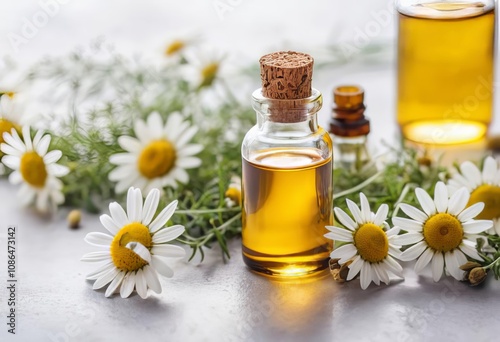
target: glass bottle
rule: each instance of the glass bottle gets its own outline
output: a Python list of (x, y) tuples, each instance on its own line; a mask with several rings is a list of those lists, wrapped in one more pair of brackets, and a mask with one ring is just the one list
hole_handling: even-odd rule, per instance
[(335, 167), (340, 167), (353, 172), (359, 172), (370, 160), (367, 144), (367, 136), (370, 131), (370, 122), (364, 115), (365, 110), (364, 99), (364, 92), (363, 88), (353, 85), (338, 86), (334, 90), (334, 104), (332, 118), (330, 122), (330, 133), (332, 134), (335, 153)]
[(454, 144), (470, 142), (480, 139), (485, 135), (492, 118), (495, 38), (495, 0), (469, 1), (435, 1), (397, 0), (396, 5), (398, 13), (398, 85), (397, 118), (404, 137), (415, 142), (431, 144)]
[[(266, 88), (276, 83), (263, 79), (263, 88), (256, 90), (253, 94), (253, 104), (257, 117), (257, 123), (246, 135), (242, 144), (242, 156), (243, 170), (242, 183), (243, 193), (242, 251), (244, 261), (250, 269), (261, 274), (280, 277), (309, 275), (328, 267), (329, 255), (332, 249), (332, 242), (323, 236), (327, 231), (325, 226), (333, 224), (332, 205), (332, 143), (328, 133), (318, 125), (317, 114), (322, 105), (322, 94), (315, 89), (309, 88), (309, 96), (301, 98), (289, 98), (281, 93), (276, 96), (281, 98), (270, 98)], [(285, 80), (288, 71), (277, 70), (282, 75)], [(283, 91), (281, 85), (275, 86), (279, 91)], [(286, 80), (282, 84), (292, 84)], [(310, 66), (312, 74), (312, 57)]]

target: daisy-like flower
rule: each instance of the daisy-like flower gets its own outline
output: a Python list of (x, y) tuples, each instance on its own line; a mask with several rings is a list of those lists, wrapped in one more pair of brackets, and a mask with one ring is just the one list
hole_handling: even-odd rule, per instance
[(165, 227), (177, 207), (177, 201), (172, 202), (153, 219), (157, 209), (160, 197), (160, 191), (156, 189), (151, 190), (144, 201), (140, 189), (129, 188), (127, 196), (127, 213), (116, 201), (109, 205), (110, 215), (105, 214), (100, 217), (101, 224), (113, 235), (97, 232), (87, 234), (85, 242), (105, 249), (101, 251), (89, 253), (82, 257), (82, 261), (104, 263), (87, 277), (88, 280), (94, 280), (93, 289), (97, 290), (109, 284), (104, 296), (108, 297), (118, 291), (122, 298), (128, 298), (135, 288), (141, 298), (146, 298), (149, 289), (156, 293), (161, 293), (162, 289), (157, 273), (165, 277), (173, 277), (173, 271), (166, 263), (166, 258), (173, 257), (185, 257), (185, 251), (182, 247), (166, 243), (175, 239), (183, 233), (185, 228), (180, 225)]
[(16, 130), (12, 129), (11, 133), (4, 133), (3, 138), (5, 142), (1, 144), (1, 151), (5, 154), (1, 160), (4, 165), (14, 170), (9, 177), (9, 181), (13, 184), (22, 184), (18, 194), (21, 204), (28, 205), (35, 201), (37, 210), (41, 212), (46, 212), (50, 209), (53, 209), (64, 202), (64, 196), (61, 191), (63, 184), (58, 178), (67, 175), (69, 171), (68, 167), (57, 164), (63, 153), (59, 150), (47, 151), (51, 140), (51, 136), (40, 131), (37, 132), (32, 140), (29, 126), (22, 127), (23, 139), (21, 139)]
[(389, 284), (389, 273), (402, 277), (402, 266), (394, 259), (400, 252), (400, 246), (393, 242), (400, 229), (394, 228), (385, 231), (388, 208), (386, 204), (381, 205), (375, 215), (371, 210), (369, 203), (365, 195), (360, 192), (361, 211), (355, 203), (347, 199), (347, 204), (354, 220), (340, 208), (333, 208), (337, 218), (346, 228), (331, 226), (326, 227), (330, 232), (324, 235), (330, 239), (346, 243), (333, 251), (330, 256), (333, 259), (338, 259), (340, 266), (350, 261), (347, 281), (351, 280), (360, 272), (360, 282), (362, 289), (366, 289), (372, 281), (378, 286), (382, 282)]
[(480, 171), (476, 165), (469, 161), (464, 162), (460, 166), (460, 173), (454, 174), (448, 183), (448, 189), (452, 195), (462, 187), (466, 187), (470, 194), (470, 198), (467, 204), (468, 207), (476, 203), (483, 202), (485, 206), (483, 211), (476, 218), (483, 219), (493, 220), (493, 227), (487, 231), (490, 234), (495, 234), (500, 235), (500, 170), (495, 159), (491, 157), (487, 157), (484, 162), (482, 171)]
[(183, 55), (186, 49), (195, 45), (200, 42), (200, 37), (196, 34), (186, 34), (181, 37), (175, 38), (177, 39), (172, 39), (166, 47), (164, 51), (165, 55), (169, 58), (171, 58)]
[(230, 208), (233, 207), (237, 206), (241, 206), (241, 178), (237, 176), (232, 176), (231, 179), (229, 186), (225, 193), (225, 198), (226, 206)]
[(23, 121), (23, 111), (21, 106), (19, 102), (19, 95), (17, 95), (12, 92), (4, 92), (0, 94), (0, 144), (5, 142), (3, 136), (4, 133), (10, 133), (13, 128), (19, 133), (21, 133), (21, 128)]
[(186, 56), (191, 69), (187, 75), (194, 87), (198, 89), (211, 86), (221, 75), (221, 63), (224, 57), (212, 51), (203, 51), (200, 49), (197, 51), (193, 51)]
[(438, 182), (435, 187), (434, 200), (424, 189), (416, 188), (415, 193), (423, 211), (407, 204), (401, 204), (400, 209), (411, 218), (394, 217), (392, 221), (395, 226), (408, 231), (408, 234), (397, 236), (394, 241), (401, 245), (412, 245), (401, 254), (401, 260), (406, 261), (418, 259), (415, 265), (415, 271), (419, 274), (430, 262), (434, 281), (439, 281), (445, 269), (457, 280), (462, 280), (464, 272), (459, 267), (467, 262), (466, 255), (473, 259), (482, 260), (476, 250), (476, 243), (473, 236), (492, 227), (492, 220), (473, 220), (484, 208), (484, 203), (476, 203), (466, 208), (469, 198), (469, 194), (467, 188), (461, 188), (449, 197), (446, 185), (442, 182)]
[(201, 160), (194, 156), (204, 148), (199, 144), (187, 144), (197, 132), (197, 127), (191, 125), (177, 112), (170, 114), (165, 126), (158, 112), (153, 112), (148, 117), (146, 122), (140, 119), (135, 122), (134, 131), (137, 138), (122, 135), (118, 140), (118, 144), (128, 152), (115, 154), (110, 157), (110, 163), (119, 166), (109, 173), (109, 180), (117, 182), (116, 193), (124, 193), (131, 185), (139, 188), (144, 192), (148, 192), (154, 188), (162, 189), (167, 186), (177, 187), (176, 181), (186, 183), (190, 180), (186, 169), (195, 168), (201, 165)]

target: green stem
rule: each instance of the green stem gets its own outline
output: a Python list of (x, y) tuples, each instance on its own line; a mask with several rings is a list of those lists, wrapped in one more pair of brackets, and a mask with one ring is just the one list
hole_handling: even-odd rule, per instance
[(383, 170), (378, 172), (372, 176), (356, 186), (341, 192), (333, 195), (333, 200), (343, 197), (358, 191), (369, 185), (381, 175), (385, 172)]
[(404, 186), (402, 191), (396, 202), (394, 204), (394, 210), (392, 214), (392, 217), (395, 217), (397, 214), (400, 208), (400, 204), (404, 199), (407, 195), (411, 188), (412, 187), (418, 186), (417, 184), (413, 183), (409, 183)]
[(483, 267), (486, 270), (490, 269), (496, 264), (500, 262), (500, 257), (498, 257), (498, 258), (488, 265)]

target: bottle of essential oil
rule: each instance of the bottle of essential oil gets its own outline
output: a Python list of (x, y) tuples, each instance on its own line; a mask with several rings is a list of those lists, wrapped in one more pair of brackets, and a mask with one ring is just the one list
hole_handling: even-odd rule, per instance
[(364, 91), (361, 87), (353, 85), (338, 86), (333, 91), (334, 103), (332, 117), (330, 124), (330, 132), (333, 137), (335, 156), (335, 167), (340, 167), (355, 172), (360, 171), (370, 160), (369, 153), (367, 147), (367, 136), (370, 131), (370, 122), (364, 115), (365, 110), (364, 99)]
[(329, 134), (317, 124), (317, 113), (322, 105), (322, 94), (311, 87), (313, 66), (313, 58), (306, 54), (294, 52), (276, 52), (260, 58), (262, 88), (253, 92), (253, 106), (257, 115), (257, 124), (247, 133), (242, 144), (243, 182), (243, 200), (242, 249), (244, 261), (251, 270), (270, 276), (305, 276), (327, 268), (332, 245), (323, 235), (327, 232), (325, 226), (333, 223), (332, 208), (332, 144)]
[(474, 141), (484, 136), (492, 117), (493, 84), (495, 40), (495, 1), (491, 0), (436, 1), (398, 0), (396, 4), (399, 18), (398, 59), (398, 88), (397, 117), (403, 134), (407, 139), (421, 143), (436, 144), (454, 144)]

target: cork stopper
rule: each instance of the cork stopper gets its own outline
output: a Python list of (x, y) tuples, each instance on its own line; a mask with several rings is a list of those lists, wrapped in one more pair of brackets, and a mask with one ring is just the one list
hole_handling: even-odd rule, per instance
[(278, 122), (298, 122), (303, 120), (305, 112), (301, 101), (292, 101), (310, 97), (312, 94), (312, 87), (313, 59), (310, 55), (298, 52), (287, 51), (285, 52), (276, 52), (264, 56), (259, 60), (260, 64), (262, 87), (262, 94), (265, 98), (280, 100), (293, 100), (291, 101), (276, 101), (270, 111), (272, 115), (272, 120)]

